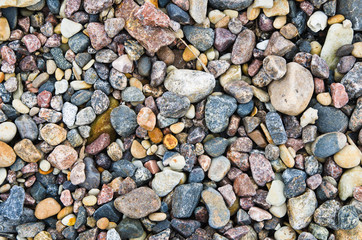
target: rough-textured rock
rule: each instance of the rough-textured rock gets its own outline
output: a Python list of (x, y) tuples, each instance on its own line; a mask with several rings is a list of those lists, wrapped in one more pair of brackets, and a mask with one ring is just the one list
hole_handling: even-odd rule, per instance
[(177, 187), (175, 189), (172, 200), (172, 213), (175, 218), (188, 218), (192, 215), (194, 210), (198, 203), (199, 202), (202, 189), (202, 184), (200, 183), (191, 183), (189, 184), (184, 184)]
[(344, 3), (339, 2), (337, 12), (341, 14), (347, 18), (347, 19), (351, 20), (353, 29), (356, 31), (361, 31), (362, 29), (362, 25), (360, 21), (360, 16), (362, 15), (362, 11), (360, 7), (360, 3), (359, 1), (347, 0), (345, 1), (342, 2)]
[(255, 46), (256, 40), (256, 38), (254, 32), (248, 29), (246, 29), (239, 34), (233, 46), (231, 60), (233, 64), (242, 64), (247, 62), (251, 59), (252, 55), (252, 52)]

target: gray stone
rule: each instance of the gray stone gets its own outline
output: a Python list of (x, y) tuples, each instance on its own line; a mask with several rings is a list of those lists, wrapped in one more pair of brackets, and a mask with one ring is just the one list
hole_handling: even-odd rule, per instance
[[(360, 76), (362, 75), (362, 64), (361, 62), (357, 62), (351, 70), (345, 75), (341, 81), (342, 84), (344, 85), (350, 99), (353, 98), (357, 98), (361, 96), (362, 96), (362, 80)], [(362, 9), (361, 6), (360, 9)]]
[(274, 143), (274, 144), (279, 145), (286, 143), (287, 139), (287, 135), (282, 121), (281, 118), (278, 113), (274, 112), (268, 112), (265, 119), (268, 130)]
[(202, 52), (203, 52), (211, 48), (214, 42), (214, 32), (212, 28), (207, 28), (192, 26), (188, 25), (190, 26), (185, 26), (183, 29), (186, 39), (195, 47)]
[(38, 135), (38, 128), (36, 124), (32, 118), (28, 115), (21, 115), (21, 116), (15, 119), (15, 124), (19, 133), (21, 138), (26, 138), (31, 140), (34, 141), (37, 139)]
[(134, 132), (138, 125), (137, 122), (137, 118), (136, 114), (133, 110), (126, 106), (122, 105), (117, 107), (113, 109), (110, 116), (110, 120), (113, 127), (120, 136), (125, 137), (129, 136), (130, 135)]
[(145, 97), (141, 90), (135, 87), (131, 87), (133, 86), (125, 88), (122, 92), (122, 100), (126, 102), (142, 102), (144, 101)]
[(192, 215), (195, 208), (198, 204), (200, 199), (201, 192), (203, 188), (202, 184), (200, 183), (192, 183), (188, 184), (184, 184), (179, 186), (175, 188), (172, 198), (172, 215), (176, 218), (188, 218)]
[(23, 214), (23, 210), (25, 197), (25, 190), (21, 187), (15, 185), (11, 188), (10, 193), (10, 194), (7, 200), (0, 205), (0, 215), (1, 215), (5, 218), (12, 220), (18, 220), (20, 219), (22, 214)]
[(345, 145), (347, 141), (347, 139), (345, 135), (341, 133), (337, 132), (330, 132), (332, 133), (327, 133), (320, 136), (314, 141), (311, 147), (312, 152), (316, 157), (325, 158), (333, 155), (341, 150)]
[(361, 2), (360, 0), (342, 0), (344, 1), (338, 0), (338, 6), (337, 13), (339, 13), (343, 15), (347, 19), (351, 20), (352, 22), (352, 26), (355, 31), (361, 31), (362, 29), (361, 17), (362, 13)]
[(174, 118), (179, 118), (184, 116), (188, 110), (190, 106), (190, 101), (187, 97), (178, 95), (178, 94), (171, 92), (165, 92), (161, 97), (157, 98), (156, 103), (161, 115), (165, 117)]
[(232, 9), (240, 11), (248, 7), (252, 4), (253, 1), (251, 0), (209, 0), (209, 4), (213, 7), (217, 9), (222, 9), (220, 10), (228, 9)]

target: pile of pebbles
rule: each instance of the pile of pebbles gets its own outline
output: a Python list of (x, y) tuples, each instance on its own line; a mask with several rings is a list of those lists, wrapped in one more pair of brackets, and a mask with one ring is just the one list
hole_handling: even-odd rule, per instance
[(362, 2), (358, 0), (122, 0), (0, 0), (0, 240), (11, 239), (58, 240), (62, 239), (93, 240), (185, 240), (258, 240), (362, 240), (362, 170), (361, 166), (362, 120)]

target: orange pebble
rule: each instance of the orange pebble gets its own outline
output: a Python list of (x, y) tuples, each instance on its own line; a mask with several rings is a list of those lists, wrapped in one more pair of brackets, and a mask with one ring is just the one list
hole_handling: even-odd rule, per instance
[(166, 134), (163, 140), (163, 143), (168, 150), (174, 149), (177, 145), (178, 144), (178, 140), (171, 134), (167, 134), (167, 136)]
[(152, 142), (156, 144), (161, 142), (163, 138), (163, 134), (161, 130), (158, 128), (154, 128), (153, 130), (148, 132), (148, 136), (149, 136)]
[(40, 169), (39, 168), (39, 173), (45, 175), (50, 174), (53, 170), (53, 168), (51, 168), (47, 171), (44, 171)]

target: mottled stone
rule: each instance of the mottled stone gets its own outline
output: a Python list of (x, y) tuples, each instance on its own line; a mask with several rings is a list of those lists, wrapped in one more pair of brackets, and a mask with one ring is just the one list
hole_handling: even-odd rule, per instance
[(246, 29), (239, 34), (235, 41), (235, 42), (233, 46), (231, 60), (233, 64), (242, 64), (247, 62), (251, 59), (252, 55), (252, 52), (255, 46), (256, 42), (256, 38), (254, 32), (248, 29)]
[(184, 184), (179, 186), (175, 188), (172, 199), (172, 215), (176, 218), (188, 218), (192, 215), (194, 210), (198, 203), (199, 202), (202, 189), (202, 184), (198, 183), (191, 183), (189, 184)]
[(230, 213), (226, 206), (222, 197), (220, 193), (212, 188), (208, 188), (201, 193), (201, 196), (206, 205), (209, 214), (209, 218), (208, 222), (211, 227), (217, 229), (219, 229), (225, 226), (228, 222), (230, 218)]
[(345, 146), (346, 142), (346, 137), (344, 134), (337, 132), (330, 132), (332, 133), (327, 133), (320, 136), (314, 141), (311, 147), (313, 154), (317, 157), (323, 158), (328, 157), (338, 152)]

